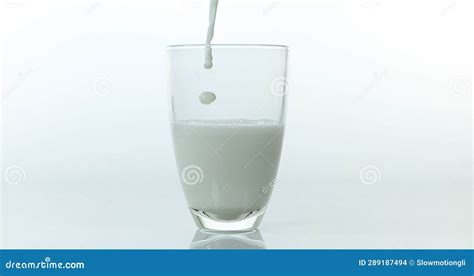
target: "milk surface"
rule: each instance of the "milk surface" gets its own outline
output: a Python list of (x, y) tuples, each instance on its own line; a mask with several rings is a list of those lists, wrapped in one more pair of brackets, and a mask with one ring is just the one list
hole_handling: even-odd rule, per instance
[(198, 120), (187, 120), (185, 121), (177, 121), (172, 125), (175, 154), (183, 188), (190, 208), (203, 211), (215, 219), (229, 220), (241, 219), (250, 212), (258, 211), (265, 207), (271, 194), (279, 163), (284, 131), (284, 125), (270, 120), (214, 120), (210, 121)]

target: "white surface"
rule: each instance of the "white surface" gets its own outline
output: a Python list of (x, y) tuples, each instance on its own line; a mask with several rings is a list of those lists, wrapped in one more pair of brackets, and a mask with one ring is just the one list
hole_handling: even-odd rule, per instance
[[(222, 0), (219, 5), (214, 43), (267, 43), (286, 44), (291, 47), (290, 64), (291, 87), (285, 140), (279, 174), (267, 214), (260, 229), (267, 248), (469, 248), (472, 240), (472, 133), (472, 46), (470, 24), (471, 1), (240, 1)], [(21, 1), (11, 0), (2, 4), (4, 26), (2, 102), (2, 175), (19, 172), (20, 178), (2, 178), (2, 247), (10, 248), (189, 248), (195, 231), (179, 182), (174, 160), (168, 117), (164, 72), (164, 45), (202, 42), (206, 32), (208, 1)]]

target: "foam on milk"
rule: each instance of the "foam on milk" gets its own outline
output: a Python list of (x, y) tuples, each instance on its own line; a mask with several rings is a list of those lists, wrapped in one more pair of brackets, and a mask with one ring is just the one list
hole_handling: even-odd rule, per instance
[(205, 54), (204, 69), (208, 69), (212, 68), (213, 64), (212, 49), (210, 45), (214, 35), (214, 30), (216, 15), (217, 10), (218, 0), (210, 0), (209, 21), (208, 29), (207, 34), (206, 41)]

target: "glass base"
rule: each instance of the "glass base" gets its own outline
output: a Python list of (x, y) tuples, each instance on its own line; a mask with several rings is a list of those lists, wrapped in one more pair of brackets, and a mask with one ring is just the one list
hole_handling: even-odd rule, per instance
[(221, 220), (215, 219), (211, 216), (205, 212), (200, 210), (190, 208), (191, 213), (197, 227), (204, 230), (223, 232), (243, 232), (255, 230), (259, 225), (264, 216), (265, 210), (252, 211), (244, 215), (242, 219), (230, 220)]

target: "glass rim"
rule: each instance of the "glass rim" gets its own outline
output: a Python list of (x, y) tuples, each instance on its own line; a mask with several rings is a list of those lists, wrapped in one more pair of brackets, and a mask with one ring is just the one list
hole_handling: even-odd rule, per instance
[(213, 48), (260, 48), (281, 49), (287, 49), (290, 47), (286, 45), (274, 44), (173, 44), (175, 45), (170, 45), (166, 46), (167, 51), (168, 50), (177, 49), (200, 48), (204, 48), (207, 46), (209, 46)]

